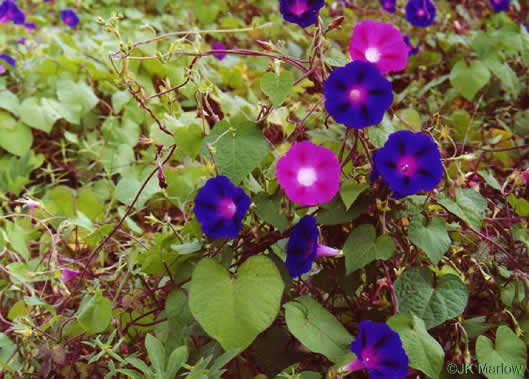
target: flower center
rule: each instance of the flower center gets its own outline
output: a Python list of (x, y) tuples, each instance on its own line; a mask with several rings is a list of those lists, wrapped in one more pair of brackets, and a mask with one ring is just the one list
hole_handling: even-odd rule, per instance
[(422, 17), (424, 16), (426, 12), (425, 9), (421, 8), (418, 8), (416, 12), (417, 14), (417, 16)]
[(353, 86), (349, 93), (349, 98), (351, 102), (351, 103), (356, 104), (363, 103), (365, 99), (366, 95), (366, 90), (359, 86)]
[(236, 212), (236, 206), (232, 199), (226, 198), (221, 201), (221, 202), (218, 208), (218, 210), (224, 218), (231, 218)]
[(306, 12), (307, 10), (307, 4), (302, 0), (296, 0), (292, 6), (291, 9), (291, 11), (294, 15), (299, 16)]
[(392, 3), (388, 1), (386, 2), (385, 3), (385, 8), (388, 9), (392, 8)]
[(363, 360), (366, 366), (371, 367), (369, 368), (376, 366), (376, 355), (374, 350), (369, 348), (361, 352)]
[(380, 52), (379, 51), (376, 47), (369, 47), (365, 52), (365, 57), (369, 62), (374, 63), (378, 62), (381, 56)]
[(418, 168), (417, 163), (414, 157), (407, 156), (403, 156), (405, 157), (400, 158), (397, 164), (397, 169), (400, 174), (406, 176), (411, 176), (415, 174)]
[(301, 185), (306, 186), (310, 186), (316, 181), (317, 177), (316, 173), (314, 169), (309, 167), (305, 167), (307, 168), (301, 168), (298, 173), (297, 178), (298, 181)]

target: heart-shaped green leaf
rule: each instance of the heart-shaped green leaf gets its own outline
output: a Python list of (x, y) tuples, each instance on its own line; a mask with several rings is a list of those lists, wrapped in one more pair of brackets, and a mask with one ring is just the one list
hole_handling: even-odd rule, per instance
[(193, 272), (189, 295), (189, 303), (192, 314), (210, 336), (216, 339), (226, 351), (238, 348), (243, 350), (252, 343), (254, 339), (272, 323), (278, 313), (284, 285), (279, 272), (274, 263), (269, 259), (263, 256), (253, 256), (243, 263), (236, 274), (231, 274), (223, 266), (208, 258), (201, 260)]
[(519, 338), (515, 334), (509, 327), (503, 325), (498, 327), (496, 334), (496, 339), (494, 344), (488, 337), (482, 335), (478, 337), (476, 344), (476, 353), (480, 366), (481, 371), (488, 379), (513, 379), (524, 378), (527, 357), (526, 344)]
[(282, 71), (278, 78), (273, 72), (269, 72), (264, 75), (261, 80), (261, 88), (264, 93), (268, 96), (272, 103), (275, 108), (279, 107), (288, 95), (291, 90), (293, 86), (294, 80), (293, 74), (289, 71)]
[(415, 315), (421, 318), (425, 323), (427, 329), (432, 328), (444, 322), (461, 314), (464, 310), (466, 306), (468, 298), (468, 293), (464, 283), (457, 276), (449, 274), (438, 278), (436, 286), (434, 287), (432, 272), (427, 268), (412, 268), (403, 273), (395, 282), (394, 287), (396, 293), (399, 313), (403, 314), (410, 318)]
[(414, 315), (411, 320), (402, 315), (398, 314), (390, 318), (387, 323), (394, 331), (398, 333), (409, 360), (410, 367), (416, 368), (432, 378), (439, 378), (443, 366), (445, 354), (440, 344), (428, 333), (422, 320)]
[(447, 224), (443, 219), (436, 217), (433, 218), (427, 226), (426, 223), (426, 218), (420, 214), (413, 217), (410, 223), (408, 231), (408, 236), (413, 243), (425, 251), (433, 264), (436, 266), (451, 244), (451, 240), (447, 230)]
[(475, 230), (479, 231), (481, 227), (481, 223), (484, 219), (487, 206), (487, 201), (480, 193), (470, 189), (462, 190), (458, 188), (456, 191), (456, 198), (454, 199), (448, 197), (444, 192), (440, 194), (437, 200), (439, 204), (446, 208), (450, 212), (454, 214), (470, 225)]
[(337, 319), (317, 302), (308, 296), (302, 296), (284, 305), (285, 311), (285, 318), (289, 331), (304, 345), (312, 351), (323, 354), (329, 359), (334, 362), (340, 361), (343, 356), (348, 353), (350, 344), (353, 338)]
[(392, 238), (386, 235), (382, 235), (377, 238), (375, 228), (369, 224), (363, 224), (351, 232), (345, 244), (343, 249), (345, 257), (346, 271), (347, 275), (358, 269), (362, 268), (376, 259), (388, 259), (392, 256), (395, 249), (395, 244)]
[(201, 149), (201, 155), (210, 160), (210, 154), (207, 148), (207, 144), (212, 144), (211, 149), (220, 175), (225, 175), (231, 179), (234, 184), (238, 185), (251, 171), (257, 167), (269, 151), (269, 146), (264, 136), (255, 123), (249, 122), (244, 122), (237, 126), (229, 130), (231, 126), (225, 121), (220, 121), (215, 126), (210, 135), (204, 139)]
[(483, 63), (477, 60), (473, 61), (469, 68), (464, 61), (460, 59), (453, 67), (450, 74), (450, 81), (453, 87), (457, 89), (467, 100), (471, 101), (472, 99), (479, 90), (487, 84), (490, 79), (490, 71)]

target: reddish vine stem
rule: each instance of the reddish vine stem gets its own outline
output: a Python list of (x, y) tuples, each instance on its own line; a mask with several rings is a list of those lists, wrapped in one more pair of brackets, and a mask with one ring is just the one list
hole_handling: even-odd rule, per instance
[[(159, 168), (158, 165), (151, 173), (144, 182), (130, 205), (125, 213), (118, 223), (110, 232), (105, 238), (93, 252), (88, 259), (84, 267), (81, 275), (73, 292), (76, 292), (83, 280), (87, 273), (88, 266), (89, 266), (93, 258), (97, 256), (105, 245), (112, 237), (115, 232), (119, 229), (126, 218), (131, 212), (136, 202), (138, 201), (139, 197), (152, 177), (158, 172)], [(167, 157), (162, 164), (163, 165), (168, 162), (174, 152), (176, 145), (172, 145), (171, 149)]]

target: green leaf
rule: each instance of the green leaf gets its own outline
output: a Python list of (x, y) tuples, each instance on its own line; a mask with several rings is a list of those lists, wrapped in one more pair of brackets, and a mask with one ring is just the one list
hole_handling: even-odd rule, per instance
[(254, 169), (258, 166), (268, 152), (269, 148), (268, 143), (256, 124), (251, 122), (244, 122), (232, 131), (229, 131), (230, 126), (226, 121), (221, 121), (215, 125), (211, 134), (204, 140), (201, 150), (201, 155), (209, 159), (211, 158), (206, 146), (209, 143), (215, 151), (213, 155), (220, 175), (225, 175), (230, 178), (233, 183), (237, 185)]
[(456, 192), (456, 199), (449, 198), (444, 192), (440, 194), (437, 200), (439, 204), (446, 208), (450, 212), (459, 217), (475, 230), (479, 231), (481, 227), (481, 223), (485, 216), (485, 211), (487, 207), (487, 201), (484, 197), (474, 190), (468, 189), (464, 191), (457, 187)]
[(335, 196), (330, 202), (320, 205), (321, 210), (317, 213), (316, 218), (317, 222), (322, 225), (336, 225), (351, 221), (357, 218), (365, 209), (367, 205), (367, 202), (360, 202), (356, 204), (347, 211), (345, 205), (339, 196)]
[(200, 151), (200, 147), (204, 138), (203, 132), (201, 127), (197, 124), (189, 124), (191, 125), (176, 128), (173, 133), (174, 133), (174, 139), (177, 146), (180, 150), (188, 156), (194, 159), (198, 155)]
[(129, 101), (132, 97), (129, 91), (125, 90), (121, 91), (118, 91), (113, 94), (111, 100), (113, 109), (115, 113), (119, 113), (123, 108), (124, 105), (129, 102)]
[(75, 124), (80, 124), (80, 118), (87, 114), (100, 101), (95, 95), (91, 87), (81, 81), (77, 83), (71, 80), (60, 80), (57, 84), (57, 96), (59, 100), (57, 111), (67, 120)]
[(11, 92), (8, 90), (1, 90), (0, 93), (0, 109), (4, 109), (9, 111), (17, 116), (19, 115), (17, 109), (19, 105), (19, 101), (16, 95)]
[(366, 183), (357, 183), (353, 181), (347, 181), (340, 186), (340, 195), (345, 206), (347, 210), (348, 210), (362, 192), (366, 190), (370, 186)]
[(148, 333), (145, 340), (145, 345), (151, 361), (153, 367), (157, 373), (164, 373), (165, 369), (166, 362), (165, 349), (160, 341), (155, 337)]
[(278, 270), (271, 260), (263, 256), (253, 256), (246, 260), (240, 267), (236, 274), (231, 274), (222, 266), (211, 259), (207, 258), (200, 261), (193, 272), (189, 295), (189, 303), (192, 314), (208, 334), (217, 340), (225, 350), (231, 350), (237, 348), (243, 350), (264, 330), (272, 323), (278, 312), (284, 285)]
[(51, 131), (56, 120), (62, 118), (62, 115), (58, 112), (57, 108), (61, 106), (54, 99), (40, 98), (40, 106), (37, 98), (30, 98), (23, 101), (19, 106), (17, 110), (21, 117), (21, 121), (33, 128), (49, 133)]
[(30, 258), (30, 253), (27, 247), (29, 240), (27, 242), (28, 234), (24, 228), (15, 223), (10, 222), (6, 222), (6, 229), (8, 241), (12, 248), (26, 261)]
[(94, 192), (90, 191), (91, 190), (85, 188), (79, 192), (79, 194), (75, 202), (76, 210), (81, 212), (85, 215), (91, 220), (95, 220), (97, 217), (103, 213), (104, 209), (100, 204)]
[(345, 257), (346, 275), (366, 266), (368, 264), (377, 259), (387, 260), (392, 256), (395, 249), (395, 244), (392, 238), (387, 235), (382, 235), (377, 238), (375, 228), (369, 224), (363, 224), (352, 231), (347, 240), (343, 249)]
[(411, 318), (413, 314), (424, 320), (427, 329), (432, 328), (444, 322), (461, 314), (464, 310), (466, 306), (468, 298), (468, 293), (464, 283), (457, 276), (449, 274), (439, 277), (434, 288), (433, 275), (429, 268), (411, 268), (398, 277), (394, 284), (395, 293), (397, 297), (398, 311)]
[(182, 365), (187, 361), (188, 357), (188, 351), (187, 346), (180, 346), (171, 353), (168, 359), (167, 366), (165, 373), (165, 378), (175, 378), (177, 372)]
[(31, 148), (33, 141), (33, 137), (30, 128), (21, 123), (16, 121), (9, 113), (0, 111), (0, 132), (1, 136), (0, 141), (0, 147), (12, 154), (19, 156), (26, 154)]
[(442, 346), (427, 332), (424, 322), (419, 318), (413, 315), (411, 320), (402, 315), (398, 314), (391, 316), (387, 323), (394, 331), (398, 333), (409, 360), (409, 366), (419, 370), (425, 374), (432, 378), (439, 378), (444, 362), (444, 352)]
[(445, 221), (437, 216), (431, 219), (430, 223), (426, 226), (426, 219), (421, 213), (412, 218), (408, 230), (408, 234), (410, 241), (425, 251), (433, 264), (437, 265), (443, 256), (449, 248), (451, 244), (451, 240), (447, 230), (447, 225)]
[(270, 224), (280, 231), (283, 232), (286, 228), (288, 223), (286, 215), (286, 209), (281, 209), (281, 197), (270, 198), (264, 193), (260, 193), (252, 197), (252, 199), (256, 206), (255, 211), (258, 217), (264, 221)]
[(289, 71), (284, 70), (280, 74), (278, 78), (273, 72), (269, 72), (264, 75), (261, 80), (261, 88), (264, 93), (268, 96), (272, 103), (275, 108), (278, 108), (288, 95), (291, 90), (293, 86), (294, 80), (293, 74)]
[(487, 67), (483, 63), (478, 60), (473, 61), (469, 68), (463, 60), (459, 60), (453, 67), (450, 74), (450, 81), (453, 87), (457, 89), (467, 100), (471, 101), (477, 92), (489, 82), (490, 78), (490, 73)]
[(78, 322), (81, 327), (90, 334), (94, 334), (102, 332), (110, 323), (112, 315), (112, 305), (109, 299), (103, 297), (101, 292), (99, 289), (79, 311)]
[(522, 198), (517, 198), (513, 195), (512, 194), (507, 197), (507, 201), (519, 216), (524, 217), (528, 216), (529, 214), (529, 202), (526, 200)]
[[(496, 339), (494, 344), (487, 336), (479, 336), (476, 343), (476, 353), (482, 373), (489, 379), (511, 379), (524, 378), (524, 372), (526, 367), (527, 355), (526, 346), (524, 342), (519, 338), (515, 334), (509, 327), (503, 325), (498, 327), (496, 334)], [(504, 370), (497, 370), (497, 367), (508, 367), (513, 370), (509, 373)]]
[(501, 82), (502, 86), (504, 90), (509, 92), (514, 98), (518, 97), (521, 88), (520, 85), (520, 81), (517, 75), (508, 64), (501, 59), (496, 52), (486, 57), (483, 61), (489, 69)]
[(305, 346), (313, 352), (320, 353), (324, 355), (333, 362), (339, 362), (349, 351), (349, 347), (353, 338), (337, 319), (317, 302), (309, 296), (301, 296), (289, 302), (284, 305), (285, 313), (285, 321), (290, 332)]
[(488, 184), (493, 188), (497, 190), (501, 191), (501, 186), (496, 179), (492, 174), (490, 171), (481, 170), (477, 172), (486, 182)]

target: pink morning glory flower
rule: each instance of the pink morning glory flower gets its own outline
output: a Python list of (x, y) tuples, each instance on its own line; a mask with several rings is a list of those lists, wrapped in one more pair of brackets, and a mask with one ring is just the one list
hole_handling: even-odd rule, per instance
[(303, 142), (292, 145), (288, 152), (277, 162), (276, 171), (276, 175), (281, 186), (290, 200), (303, 205), (313, 205), (330, 201), (338, 191), (340, 179), (340, 164), (333, 151), (324, 147), (316, 145), (308, 141)]
[(350, 42), (349, 52), (352, 60), (359, 60), (375, 64), (383, 74), (393, 71), (400, 71), (404, 69), (407, 63), (408, 53), (408, 49), (399, 30), (389, 23), (378, 22), (371, 20), (364, 20), (355, 26), (353, 32)]
[(66, 268), (62, 270), (63, 279), (62, 280), (63, 282), (67, 282), (70, 281), (80, 274), (82, 273), (79, 271), (67, 268)]

